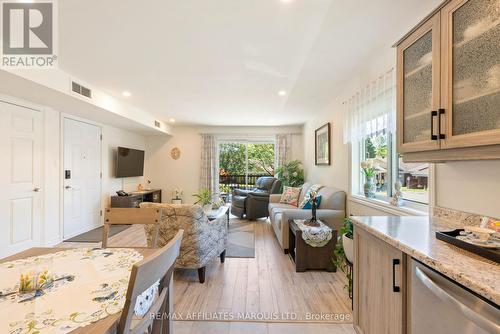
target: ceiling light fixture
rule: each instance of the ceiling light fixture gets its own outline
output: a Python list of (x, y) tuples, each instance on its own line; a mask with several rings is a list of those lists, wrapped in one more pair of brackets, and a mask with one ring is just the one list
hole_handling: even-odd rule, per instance
[(170, 118), (169, 121), (171, 123), (175, 123), (176, 120), (172, 118)]
[(124, 97), (130, 97), (131, 95), (132, 94), (128, 91), (123, 91), (122, 94)]
[(288, 93), (284, 90), (280, 90), (278, 93), (279, 96), (286, 96), (287, 94)]

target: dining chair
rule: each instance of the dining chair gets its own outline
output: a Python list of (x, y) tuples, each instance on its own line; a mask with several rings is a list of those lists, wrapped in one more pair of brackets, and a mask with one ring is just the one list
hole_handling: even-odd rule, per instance
[(107, 248), (110, 229), (111, 225), (132, 225), (136, 224), (147, 225), (155, 225), (151, 246), (152, 248), (156, 248), (160, 222), (162, 218), (162, 210), (159, 208), (107, 208), (105, 211), (105, 215), (102, 242), (102, 248)]
[[(173, 334), (173, 322), (171, 318), (173, 311), (173, 277), (174, 263), (179, 255), (181, 242), (183, 234), (183, 229), (179, 231), (172, 240), (165, 246), (155, 251), (152, 255), (133, 265), (131, 272), (125, 303), (118, 326), (117, 334), (137, 334), (141, 333), (164, 334)], [(160, 282), (158, 292), (159, 294), (154, 302), (147, 312), (141, 317), (135, 315), (134, 310), (136, 305), (137, 297), (158, 281)]]

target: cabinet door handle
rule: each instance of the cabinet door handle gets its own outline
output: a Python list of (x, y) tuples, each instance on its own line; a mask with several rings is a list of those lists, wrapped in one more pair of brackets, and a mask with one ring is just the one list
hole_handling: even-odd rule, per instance
[(445, 109), (441, 108), (437, 111), (439, 112), (438, 118), (439, 134), (439, 139), (444, 139), (446, 138), (445, 134), (441, 133), (441, 125), (442, 115), (446, 114), (445, 113)]
[(437, 115), (438, 117), (438, 112), (436, 111), (431, 111), (431, 140), (438, 140), (438, 136), (434, 134), (434, 120)]
[(398, 286), (396, 286), (396, 270), (395, 266), (400, 264), (400, 260), (398, 259), (393, 259), (392, 264), (392, 278), (393, 292), (400, 292), (400, 287)]

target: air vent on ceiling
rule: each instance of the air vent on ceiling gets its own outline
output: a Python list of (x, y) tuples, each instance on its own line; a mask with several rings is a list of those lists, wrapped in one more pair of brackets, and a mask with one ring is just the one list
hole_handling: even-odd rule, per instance
[(154, 122), (154, 126), (158, 128), (161, 128), (161, 123), (159, 121), (155, 120)]
[(72, 82), (72, 91), (76, 93), (84, 96), (88, 98), (92, 98), (92, 90), (79, 84), (73, 81)]

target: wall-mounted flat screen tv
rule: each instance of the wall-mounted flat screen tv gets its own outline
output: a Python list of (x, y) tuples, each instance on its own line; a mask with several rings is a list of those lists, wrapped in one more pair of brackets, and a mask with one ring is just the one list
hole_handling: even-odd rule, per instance
[(116, 173), (116, 177), (128, 177), (143, 176), (144, 168), (144, 160), (145, 152), (141, 150), (134, 149), (122, 147), (118, 147), (117, 150)]

